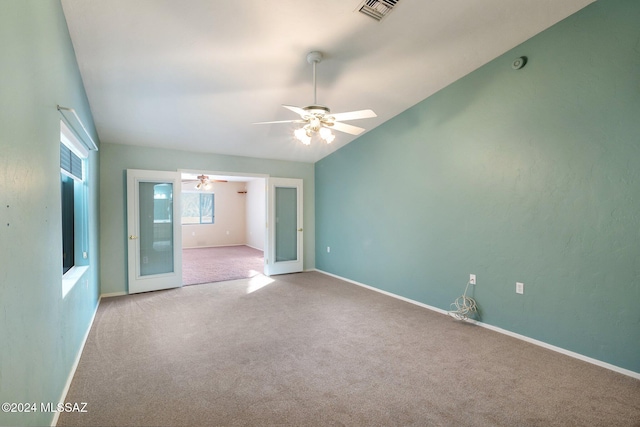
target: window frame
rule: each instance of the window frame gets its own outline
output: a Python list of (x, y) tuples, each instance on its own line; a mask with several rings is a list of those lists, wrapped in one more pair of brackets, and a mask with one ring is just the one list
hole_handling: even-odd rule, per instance
[[(70, 171), (65, 170), (61, 165), (60, 172), (61, 192), (60, 196), (61, 204), (64, 203), (62, 194), (63, 176), (70, 177), (73, 181), (73, 266), (64, 272), (64, 260), (60, 259), (63, 265), (62, 272), (62, 293), (63, 299), (75, 285), (81, 280), (83, 275), (89, 268), (88, 242), (88, 163), (89, 151), (61, 119), (60, 124), (60, 144), (65, 146), (80, 160), (81, 166), (80, 177), (72, 166)], [(61, 237), (65, 240), (65, 224), (62, 224)], [(61, 216), (63, 207), (61, 205)]]
[[(181, 199), (182, 206), (181, 207), (181, 225), (211, 225), (215, 224), (215, 192), (211, 191), (182, 191), (183, 196)], [(187, 194), (199, 194), (198, 214), (199, 222), (184, 222), (184, 206), (186, 198), (184, 195)], [(202, 216), (203, 198), (206, 194), (211, 197), (211, 222), (202, 222), (203, 214)]]

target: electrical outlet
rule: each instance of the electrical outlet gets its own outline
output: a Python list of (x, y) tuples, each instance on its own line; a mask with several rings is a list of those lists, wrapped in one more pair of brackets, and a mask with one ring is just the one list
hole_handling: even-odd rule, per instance
[(474, 274), (470, 274), (469, 283), (473, 285), (476, 285), (476, 275)]
[(525, 293), (524, 292), (524, 283), (518, 282), (516, 282), (516, 293), (521, 294)]
[(327, 246), (327, 253), (330, 253), (330, 248), (331, 247)]

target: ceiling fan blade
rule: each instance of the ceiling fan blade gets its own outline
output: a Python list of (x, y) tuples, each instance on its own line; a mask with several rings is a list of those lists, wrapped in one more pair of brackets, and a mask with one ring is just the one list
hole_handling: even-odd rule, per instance
[(302, 117), (303, 117), (306, 115), (308, 115), (308, 112), (302, 108), (294, 106), (286, 105), (282, 105), (283, 107), (288, 109), (298, 114)]
[(266, 124), (285, 123), (305, 123), (305, 121), (298, 119), (294, 119), (296, 120), (292, 120), (274, 121), (258, 122), (252, 123), (255, 124)]
[(365, 110), (362, 110), (342, 113), (330, 114), (330, 116), (334, 117), (336, 121), (340, 121), (360, 119), (377, 117), (376, 113), (369, 109)]
[(328, 128), (347, 133), (353, 135), (358, 135), (364, 131), (366, 129), (355, 126), (343, 123), (338, 122), (334, 122), (332, 126), (327, 126)]

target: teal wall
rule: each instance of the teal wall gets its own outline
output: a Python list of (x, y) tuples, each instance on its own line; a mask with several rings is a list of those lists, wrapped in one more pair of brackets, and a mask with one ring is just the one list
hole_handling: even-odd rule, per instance
[[(81, 282), (63, 299), (61, 292), (62, 261), (60, 187), (60, 115), (56, 108), (58, 104), (76, 109), (96, 140), (92, 119), (61, 6), (60, 0), (1, 0), (0, 5), (0, 283), (0, 402), (58, 402), (97, 305), (98, 297), (98, 153), (92, 153), (89, 162), (89, 250), (91, 266)], [(0, 413), (0, 426), (49, 425), (55, 414), (42, 412), (26, 414)]]
[[(471, 295), (479, 302), (480, 321), (640, 373), (640, 118), (640, 3), (636, 0), (598, 1), (475, 71), (327, 157), (316, 163), (316, 265), (319, 269), (446, 310), (464, 290), (470, 273), (477, 274), (478, 284)], [(530, 58), (525, 68), (514, 71), (511, 62), (523, 54)], [(525, 282), (525, 295), (515, 294), (515, 281)]]
[(126, 262), (127, 253), (126, 222), (126, 169), (137, 169), (171, 171), (183, 169), (207, 171), (255, 174), (267, 174), (274, 177), (303, 179), (304, 209), (304, 269), (311, 269), (315, 268), (314, 211), (314, 164), (307, 163), (283, 161), (162, 149), (107, 143), (102, 143), (101, 148), (100, 166), (101, 258), (101, 294), (108, 294), (128, 292)]

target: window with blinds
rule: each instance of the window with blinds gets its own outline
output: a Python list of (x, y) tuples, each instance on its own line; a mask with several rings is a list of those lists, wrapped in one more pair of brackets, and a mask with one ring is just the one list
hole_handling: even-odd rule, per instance
[(73, 285), (69, 285), (72, 281), (64, 278), (73, 276), (74, 267), (88, 265), (88, 237), (87, 227), (88, 221), (86, 173), (88, 151), (66, 125), (61, 120), (60, 147), (60, 166), (62, 241), (62, 252), (63, 298)]
[(78, 156), (68, 147), (62, 143), (60, 145), (60, 164), (61, 170), (65, 172), (70, 176), (78, 180), (83, 181), (83, 164), (82, 159)]

